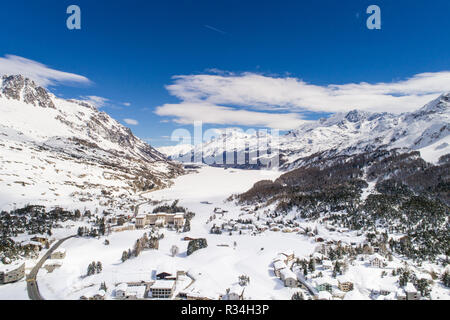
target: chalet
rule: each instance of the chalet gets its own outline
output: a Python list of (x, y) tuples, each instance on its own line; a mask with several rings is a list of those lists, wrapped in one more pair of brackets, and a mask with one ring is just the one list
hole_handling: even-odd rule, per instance
[(125, 298), (127, 294), (128, 287), (127, 283), (122, 283), (118, 285), (115, 290), (115, 297), (118, 299), (125, 299)]
[(50, 258), (53, 259), (64, 259), (66, 255), (66, 249), (62, 248), (60, 248), (56, 250), (52, 253)]
[(39, 242), (42, 246), (45, 246), (50, 243), (49, 239), (46, 237), (40, 236), (36, 236), (30, 239), (30, 240), (35, 242)]
[(406, 294), (407, 300), (420, 300), (421, 296), (420, 294), (411, 282), (408, 282), (406, 286), (405, 285), (404, 290)]
[(151, 285), (149, 294), (152, 298), (161, 299), (167, 299), (172, 297), (175, 289), (175, 281), (173, 280), (157, 280)]
[(15, 263), (17, 264), (7, 265), (1, 265), (0, 268), (0, 284), (5, 284), (15, 282), (21, 280), (25, 275), (25, 263)]
[(354, 287), (354, 285), (352, 281), (345, 276), (340, 276), (338, 280), (338, 287), (341, 291), (346, 292), (352, 291)]
[(280, 270), (280, 279), (284, 282), (284, 286), (293, 288), (298, 286), (298, 283), (296, 275), (290, 270), (286, 268), (287, 269), (284, 269)]
[(338, 284), (336, 280), (332, 278), (327, 278), (329, 277), (325, 278), (319, 278), (315, 279), (315, 287), (318, 292), (323, 291), (327, 291), (331, 293), (333, 292), (333, 286), (338, 286)]
[(370, 264), (372, 267), (381, 268), (385, 267), (387, 265), (386, 260), (384, 257), (377, 253), (373, 255), (372, 255), (370, 259)]
[(287, 268), (286, 264), (282, 261), (281, 261), (278, 260), (273, 263), (274, 273), (277, 277), (280, 277), (280, 271)]
[(62, 262), (59, 260), (50, 260), (52, 259), (48, 260), (44, 263), (43, 268), (47, 270), (48, 273), (52, 273), (55, 269), (60, 268), (62, 266)]
[(42, 250), (43, 246), (40, 242), (34, 241), (26, 241), (21, 244), (22, 247), (34, 252), (37, 253)]

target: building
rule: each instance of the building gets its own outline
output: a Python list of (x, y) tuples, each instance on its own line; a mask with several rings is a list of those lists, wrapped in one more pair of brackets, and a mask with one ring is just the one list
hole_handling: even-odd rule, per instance
[(32, 241), (38, 242), (44, 247), (46, 247), (50, 245), (54, 240), (55, 239), (50, 239), (44, 236), (36, 236), (30, 239)]
[(173, 226), (179, 228), (183, 227), (185, 222), (184, 213), (159, 213), (145, 214), (141, 214), (136, 217), (135, 223), (137, 228), (141, 229), (147, 226), (159, 226), (157, 227)]
[(79, 298), (82, 300), (105, 300), (106, 293), (104, 290), (100, 290), (96, 292), (90, 292), (86, 294)]
[(318, 278), (316, 279), (315, 280), (315, 287), (318, 292), (323, 291), (327, 291), (331, 293), (333, 292), (333, 286), (338, 286), (337, 282), (335, 279), (331, 278)]
[(281, 255), (284, 255), (286, 258), (286, 263), (295, 259), (295, 255), (293, 251), (285, 251), (287, 252), (282, 252)]
[(354, 287), (354, 285), (352, 281), (345, 276), (340, 276), (338, 280), (338, 287), (341, 291), (346, 292), (352, 291)]
[(127, 295), (127, 291), (128, 287), (127, 283), (122, 283), (117, 286), (116, 285), (115, 296), (118, 299), (125, 299), (126, 295)]
[(385, 267), (387, 265), (386, 262), (385, 258), (380, 255), (381, 254), (375, 253), (377, 254), (372, 255), (370, 259), (370, 264), (372, 267), (381, 268)]
[(408, 282), (406, 286), (405, 285), (404, 290), (406, 294), (407, 300), (420, 300), (421, 296), (420, 294), (411, 282)]
[(404, 290), (402, 289), (398, 289), (396, 293), (396, 299), (398, 300), (405, 301), (407, 300), (407, 296)]
[(145, 227), (146, 225), (146, 215), (141, 214), (141, 215), (136, 216), (135, 224), (137, 229), (141, 229)]
[(160, 299), (167, 299), (172, 297), (175, 289), (175, 280), (157, 280), (151, 285), (149, 295), (151, 298)]
[(131, 231), (136, 229), (135, 225), (130, 223), (125, 224), (111, 227), (110, 230), (110, 231), (114, 232), (118, 232)]
[(0, 266), (0, 284), (5, 284), (15, 282), (21, 280), (25, 275), (25, 263), (15, 263), (17, 264), (8, 265), (4, 265)]
[(53, 259), (64, 259), (66, 255), (66, 249), (62, 248), (60, 248), (56, 250), (52, 253), (50, 258)]
[(144, 285), (140, 285), (138, 286), (128, 286), (124, 299), (127, 300), (141, 300), (145, 298), (146, 288), (148, 288)]
[(40, 252), (42, 250), (43, 246), (40, 242), (34, 241), (26, 241), (22, 243), (21, 242), (21, 246), (26, 249), (27, 249), (36, 253)]
[(228, 289), (227, 288), (227, 293), (223, 296), (220, 298), (223, 300), (242, 300), (244, 299), (244, 295), (245, 287), (243, 287), (239, 285), (234, 285), (234, 286)]
[(278, 260), (273, 263), (274, 273), (277, 277), (280, 277), (280, 271), (288, 267), (286, 265), (283, 261), (280, 261)]
[(50, 260), (52, 259), (48, 260), (44, 263), (43, 268), (47, 270), (48, 273), (52, 273), (55, 269), (60, 268), (62, 266), (62, 262), (59, 260)]
[(116, 286), (115, 293), (115, 295), (116, 299), (127, 300), (137, 300), (144, 299), (145, 297), (146, 292), (147, 288), (146, 284), (138, 283), (139, 284), (127, 283), (120, 283), (120, 284)]
[(297, 278), (295, 274), (290, 270), (287, 268), (280, 270), (280, 279), (284, 282), (284, 286), (293, 288), (298, 286)]

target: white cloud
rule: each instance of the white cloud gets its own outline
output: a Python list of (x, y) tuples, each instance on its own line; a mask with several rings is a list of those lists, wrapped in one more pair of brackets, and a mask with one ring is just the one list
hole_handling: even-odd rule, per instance
[(155, 112), (161, 116), (171, 116), (175, 117), (175, 122), (182, 124), (191, 124), (197, 121), (202, 121), (203, 123), (229, 125), (236, 125), (275, 128), (285, 130), (297, 127), (305, 122), (299, 114), (291, 113), (280, 113), (258, 112), (227, 107), (204, 103), (185, 103), (176, 104), (166, 104), (157, 108)]
[(106, 98), (97, 96), (83, 96), (82, 95), (81, 100), (94, 106), (97, 108), (101, 108), (107, 105), (110, 100)]
[(124, 122), (129, 125), (133, 125), (135, 126), (139, 124), (139, 122), (137, 120), (133, 119), (125, 118), (127, 119), (123, 119)]
[(123, 105), (128, 107), (131, 106), (131, 103), (127, 102), (125, 102), (121, 104), (123, 104)]
[(306, 111), (319, 112), (344, 112), (355, 109), (377, 112), (391, 112), (398, 113), (415, 110), (419, 108), (442, 93), (450, 90), (450, 70), (432, 73), (422, 73), (405, 80), (382, 83), (369, 84), (364, 82), (322, 86), (310, 84), (300, 79), (291, 77), (272, 77), (251, 73), (220, 75), (209, 75), (211, 74), (179, 76), (174, 77), (174, 83), (166, 87), (170, 93), (183, 101), (183, 106), (187, 103), (191, 106), (200, 103), (211, 106), (216, 106), (215, 110), (220, 110), (220, 105), (241, 107), (259, 110), (288, 110), (292, 112), (302, 112)]
[(3, 75), (5, 74), (10, 75), (21, 74), (33, 80), (41, 86), (46, 87), (56, 85), (62, 83), (75, 83), (88, 84), (92, 82), (89, 79), (83, 76), (56, 70), (50, 68), (45, 65), (38, 62), (14, 55), (5, 55), (5, 57), (0, 57), (0, 74)]

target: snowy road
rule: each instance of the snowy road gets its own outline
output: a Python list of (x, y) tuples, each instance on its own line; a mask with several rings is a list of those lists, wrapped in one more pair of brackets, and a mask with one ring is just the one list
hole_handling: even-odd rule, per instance
[(44, 300), (40, 293), (36, 278), (39, 271), (42, 266), (45, 262), (58, 247), (64, 242), (75, 236), (70, 236), (56, 242), (56, 244), (51, 247), (34, 267), (27, 277), (27, 289), (30, 300)]

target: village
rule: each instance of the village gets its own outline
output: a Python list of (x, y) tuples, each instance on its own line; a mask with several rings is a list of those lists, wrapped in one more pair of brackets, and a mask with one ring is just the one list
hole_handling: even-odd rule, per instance
[[(44, 260), (35, 280), (43, 299), (96, 300), (242, 300), (265, 299), (300, 300), (396, 300), (447, 299), (449, 289), (444, 286), (443, 279), (450, 270), (433, 263), (418, 264), (393, 253), (382, 232), (365, 234), (334, 225), (325, 220), (310, 222), (298, 219), (293, 215), (279, 215), (269, 207), (244, 206), (225, 200), (235, 186), (230, 182), (228, 188), (209, 197), (190, 190), (188, 182), (176, 184), (175, 188), (152, 193), (152, 197), (133, 214), (100, 212), (95, 214), (81, 213), (80, 219), (61, 222), (61, 226), (52, 229), (52, 234), (20, 235), (14, 238), (18, 245), (29, 254), (28, 258), (14, 261), (4, 260), (0, 272), (0, 298), (4, 289), (26, 287), (26, 279), (40, 260), (62, 239), (67, 239)], [(235, 179), (245, 179), (239, 175), (228, 174)], [(185, 200), (178, 202), (180, 193), (185, 196)], [(399, 235), (399, 242), (405, 237)], [(181, 180), (193, 177), (188, 175)]]

